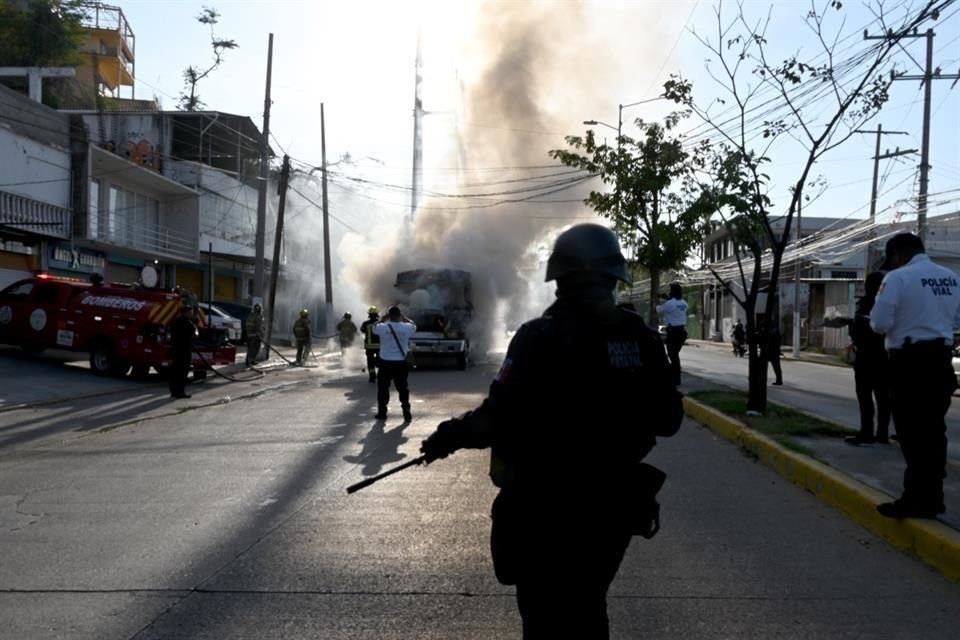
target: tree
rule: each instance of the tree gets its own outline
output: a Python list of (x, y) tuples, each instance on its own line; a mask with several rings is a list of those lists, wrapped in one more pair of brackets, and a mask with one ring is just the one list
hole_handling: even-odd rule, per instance
[[(84, 38), (82, 23), (86, 13), (76, 0), (0, 0), (0, 67), (74, 67), (83, 64), (82, 46)], [(56, 103), (60, 96), (56, 88), (60, 82), (49, 78), (44, 84), (45, 103)], [(4, 83), (18, 89), (26, 89), (27, 78), (3, 78)]]
[(660, 274), (665, 270), (679, 268), (699, 241), (703, 218), (693, 173), (703, 162), (706, 148), (703, 144), (685, 149), (683, 137), (674, 133), (676, 127), (686, 117), (687, 113), (677, 112), (666, 117), (663, 122), (648, 122), (638, 119), (635, 124), (642, 132), (638, 140), (622, 134), (615, 146), (598, 145), (593, 130), (588, 130), (585, 136), (569, 136), (564, 139), (572, 150), (552, 150), (549, 155), (567, 166), (579, 168), (599, 176), (604, 183), (613, 187), (612, 191), (591, 191), (585, 202), (601, 216), (611, 220), (624, 246), (635, 248), (636, 262), (649, 270), (651, 285), (649, 315), (652, 325), (656, 325), (656, 305)]
[(210, 30), (210, 38), (213, 55), (213, 61), (211, 65), (204, 69), (190, 65), (183, 73), (185, 84), (185, 90), (180, 94), (179, 103), (179, 109), (186, 111), (197, 111), (205, 106), (197, 94), (197, 84), (222, 64), (224, 51), (234, 49), (239, 46), (235, 40), (218, 38), (215, 34), (214, 27), (219, 21), (220, 14), (216, 9), (204, 6), (200, 14), (195, 19), (200, 23), (208, 26)]
[[(691, 82), (675, 75), (665, 85), (665, 96), (690, 109), (708, 126), (717, 140), (712, 146), (712, 159), (702, 185), (704, 198), (712, 200), (716, 218), (731, 231), (742, 294), (712, 268), (715, 277), (745, 311), (749, 335), (755, 336), (757, 303), (761, 289), (766, 295), (764, 318), (775, 319), (779, 276), (783, 254), (791, 235), (793, 219), (811, 198), (807, 191), (813, 166), (823, 155), (844, 143), (854, 131), (875, 116), (887, 99), (892, 78), (891, 55), (903, 37), (939, 13), (951, 0), (924, 1), (916, 11), (912, 5), (897, 5), (904, 13), (896, 26), (889, 25), (882, 0), (870, 7), (887, 37), (844, 57), (840, 47), (843, 23), (831, 34), (827, 29), (828, 13), (839, 14), (844, 10), (840, 1), (832, 0), (818, 8), (814, 0), (804, 20), (819, 48), (818, 56), (802, 60), (798, 54), (777, 63), (770, 59), (766, 32), (771, 16), (755, 24), (746, 17), (741, 3), (733, 19), (725, 20), (722, 3), (716, 8), (717, 28), (715, 41), (697, 36), (713, 57), (707, 70), (726, 96), (705, 106), (694, 99)], [(776, 142), (791, 139), (797, 144), (791, 150), (791, 160), (802, 159), (802, 166), (789, 188), (789, 202), (782, 216), (783, 232), (775, 232), (771, 218), (770, 176), (764, 171)], [(750, 341), (748, 411), (766, 412), (766, 339)], [(726, 115), (711, 113), (711, 106), (733, 102)], [(748, 277), (743, 260), (748, 255), (754, 269)]]

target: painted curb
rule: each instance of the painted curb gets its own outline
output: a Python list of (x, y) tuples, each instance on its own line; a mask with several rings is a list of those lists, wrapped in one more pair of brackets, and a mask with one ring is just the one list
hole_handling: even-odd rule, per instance
[(751, 429), (743, 423), (687, 396), (683, 401), (687, 416), (709, 428), (724, 438), (736, 444), (786, 479), (812, 493), (823, 502), (843, 512), (860, 525), (902, 550), (914, 555), (933, 567), (951, 580), (960, 581), (960, 533), (940, 521), (913, 519), (896, 520), (882, 516), (875, 510), (878, 503), (890, 501), (891, 497), (805, 455), (791, 451), (770, 438)]

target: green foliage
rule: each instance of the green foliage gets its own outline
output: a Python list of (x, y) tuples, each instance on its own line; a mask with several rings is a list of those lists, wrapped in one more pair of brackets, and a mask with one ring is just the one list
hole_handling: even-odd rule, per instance
[(745, 423), (750, 427), (762, 433), (775, 437), (782, 443), (789, 442), (789, 436), (806, 437), (825, 437), (832, 438), (850, 435), (854, 430), (816, 418), (796, 410), (773, 403), (768, 403), (766, 416), (746, 416), (748, 395), (737, 391), (712, 391), (692, 391), (689, 396)]
[(77, 66), (85, 62), (81, 52), (84, 35), (81, 24), (85, 13), (75, 0), (64, 0), (60, 2), (54, 0), (0, 0), (0, 66), (43, 66), (48, 67)]
[(704, 209), (709, 202), (700, 198), (693, 173), (705, 162), (705, 147), (698, 145), (685, 150), (682, 137), (672, 134), (675, 128), (687, 115), (686, 111), (668, 115), (663, 122), (635, 121), (642, 134), (636, 139), (621, 134), (617, 145), (598, 144), (594, 130), (588, 130), (584, 136), (567, 136), (568, 149), (551, 150), (550, 155), (565, 165), (598, 175), (611, 189), (591, 192), (585, 202), (600, 215), (611, 220), (623, 244), (636, 249), (637, 261), (652, 272), (679, 268), (701, 238), (702, 224), (711, 212)]
[(222, 64), (222, 56), (226, 50), (236, 49), (239, 45), (235, 40), (218, 38), (215, 34), (214, 27), (219, 21), (220, 14), (215, 8), (203, 6), (201, 13), (195, 18), (199, 23), (208, 26), (210, 30), (210, 41), (213, 54), (213, 62), (208, 68), (202, 68), (191, 65), (183, 72), (185, 87), (179, 97), (179, 109), (186, 111), (196, 111), (205, 107), (205, 103), (201, 101), (197, 91), (197, 84)]

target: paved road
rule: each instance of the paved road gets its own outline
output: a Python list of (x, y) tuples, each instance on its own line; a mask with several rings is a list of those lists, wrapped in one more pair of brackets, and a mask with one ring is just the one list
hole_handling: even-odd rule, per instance
[[(768, 387), (768, 397), (772, 401), (799, 408), (854, 429), (859, 429), (859, 410), (854, 389), (853, 369), (849, 368), (800, 361), (782, 360), (784, 387)], [(680, 353), (684, 371), (696, 376), (739, 389), (747, 390), (747, 358), (735, 358), (728, 347), (715, 346), (689, 345)], [(947, 426), (949, 442), (949, 458), (960, 461), (960, 397), (955, 396), (947, 415)], [(772, 382), (772, 368), (768, 374)]]
[[(362, 375), (318, 368), (258, 396), (138, 421), (101, 432), (124, 398), (99, 398), (103, 411), (83, 414), (87, 436), (8, 444), (0, 455), (0, 639), (263, 639), (520, 638), (511, 590), (495, 583), (486, 549), (492, 491), (486, 478), (486, 455), (467, 451), (425, 468), (415, 468), (349, 497), (342, 491), (346, 485), (411, 457), (438, 420), (476, 404), (493, 372), (490, 366), (462, 372), (418, 372), (412, 378), (415, 420), (406, 427), (394, 415), (382, 429), (374, 425), (375, 392)], [(661, 443), (651, 460), (671, 474), (662, 496), (664, 529), (654, 541), (635, 540), (612, 590), (610, 604), (614, 638), (952, 638), (960, 626), (960, 587), (893, 549), (699, 427), (688, 423), (677, 437)], [(576, 460), (557, 462), (574, 473)]]

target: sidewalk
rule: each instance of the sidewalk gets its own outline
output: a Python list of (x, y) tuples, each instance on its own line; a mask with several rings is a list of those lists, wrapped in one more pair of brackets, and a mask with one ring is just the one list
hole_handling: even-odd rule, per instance
[[(785, 345), (780, 348), (783, 354), (782, 360), (801, 361), (834, 366), (845, 367), (850, 367), (850, 365), (844, 361), (840, 355), (801, 350), (799, 357), (794, 358), (792, 354), (792, 346)], [(711, 348), (728, 352), (732, 351), (732, 346), (730, 342), (725, 343), (706, 340), (687, 340), (686, 344), (693, 345), (704, 348)]]
[[(953, 579), (960, 579), (960, 461), (955, 456), (948, 459), (944, 489), (947, 512), (934, 521), (912, 519), (892, 520), (879, 515), (875, 505), (900, 496), (905, 465), (897, 443), (851, 446), (839, 438), (790, 436), (787, 440), (798, 448), (784, 446), (744, 425), (734, 416), (725, 416), (690, 398), (686, 399), (688, 415), (725, 438), (737, 444), (784, 477), (817, 495), (821, 500), (843, 511), (858, 523), (900, 548), (919, 557)], [(685, 374), (682, 389), (685, 393), (701, 390), (737, 390), (713, 381)], [(806, 408), (803, 403), (778, 400), (778, 404), (803, 412)]]

